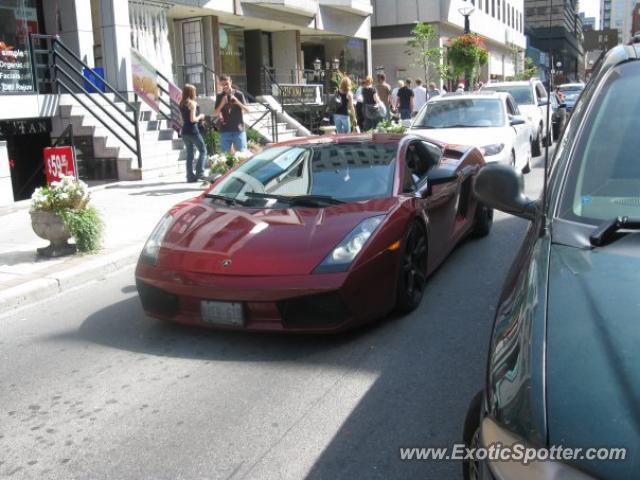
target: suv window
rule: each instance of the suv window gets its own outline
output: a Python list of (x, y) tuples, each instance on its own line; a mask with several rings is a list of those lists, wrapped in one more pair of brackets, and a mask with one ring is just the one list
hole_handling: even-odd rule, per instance
[(511, 98), (507, 98), (506, 103), (507, 101), (507, 110), (509, 115), (520, 115), (517, 105), (515, 105)]
[(542, 100), (547, 99), (547, 94), (546, 90), (542, 84), (541, 83), (537, 83), (536, 85), (535, 83), (536, 93), (537, 95), (539, 100)]
[(637, 132), (637, 126), (640, 119), (640, 96), (636, 93), (640, 78), (640, 61), (619, 65), (610, 73), (592, 110), (582, 121), (584, 128), (576, 143), (577, 147), (568, 170), (565, 174), (566, 182), (560, 204), (559, 217), (595, 224), (619, 216), (640, 217), (640, 163), (636, 153), (640, 151), (640, 136)]
[(503, 92), (510, 93), (516, 101), (518, 105), (530, 105), (534, 104), (533, 93), (532, 89), (530, 85), (502, 85), (494, 86), (490, 85), (482, 88), (483, 90), (490, 91)]

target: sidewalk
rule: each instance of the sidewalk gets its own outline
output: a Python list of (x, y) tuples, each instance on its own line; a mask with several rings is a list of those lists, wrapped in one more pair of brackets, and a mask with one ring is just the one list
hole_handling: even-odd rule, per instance
[(204, 189), (199, 183), (187, 184), (181, 175), (144, 181), (120, 182), (91, 188), (92, 202), (100, 212), (105, 226), (104, 239), (102, 249), (94, 254), (76, 255), (52, 259), (41, 258), (36, 255), (36, 248), (46, 246), (48, 242), (36, 236), (32, 229), (29, 211), (30, 202), (26, 201), (0, 209), (0, 312), (49, 297), (69, 288), (101, 277), (116, 270), (135, 263), (146, 239), (163, 214), (174, 204), (197, 195)]

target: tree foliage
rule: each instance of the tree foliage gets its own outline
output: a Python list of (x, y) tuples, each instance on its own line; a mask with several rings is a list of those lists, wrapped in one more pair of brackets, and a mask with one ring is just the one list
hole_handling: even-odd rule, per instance
[[(406, 44), (409, 49), (404, 53), (414, 57), (414, 61), (411, 66), (423, 68), (424, 78), (427, 85), (432, 79), (429, 71), (435, 72), (435, 77), (441, 78), (442, 67), (441, 62), (443, 54), (442, 48), (438, 46), (439, 36), (434, 27), (430, 24), (423, 22), (416, 24), (411, 33), (412, 37), (408, 40)], [(431, 46), (435, 43), (436, 46)]]

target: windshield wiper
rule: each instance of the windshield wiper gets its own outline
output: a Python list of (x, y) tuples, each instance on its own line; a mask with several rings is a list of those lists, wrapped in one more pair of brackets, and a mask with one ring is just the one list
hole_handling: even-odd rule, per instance
[(331, 196), (321, 195), (304, 195), (292, 196), (272, 194), (266, 193), (248, 192), (244, 194), (250, 198), (255, 198), (272, 199), (293, 205), (303, 205), (316, 206), (329, 204), (333, 205), (346, 203)]
[(244, 203), (234, 198), (210, 193), (206, 193), (208, 194), (205, 194), (205, 198), (209, 198), (210, 199), (223, 201), (229, 205), (233, 205), (234, 206), (243, 204)]
[(622, 217), (618, 217), (604, 222), (594, 230), (590, 236), (590, 242), (592, 246), (598, 247), (603, 246), (611, 242), (614, 238), (614, 234), (621, 230), (640, 230), (640, 219), (632, 218), (626, 216)]

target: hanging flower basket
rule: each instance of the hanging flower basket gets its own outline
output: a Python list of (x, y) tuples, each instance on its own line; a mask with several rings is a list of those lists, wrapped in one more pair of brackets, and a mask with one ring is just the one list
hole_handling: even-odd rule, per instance
[(489, 55), (483, 38), (476, 34), (469, 33), (454, 38), (449, 41), (448, 58), (453, 66), (454, 74), (457, 76), (464, 74), (469, 80), (477, 70), (488, 63)]

